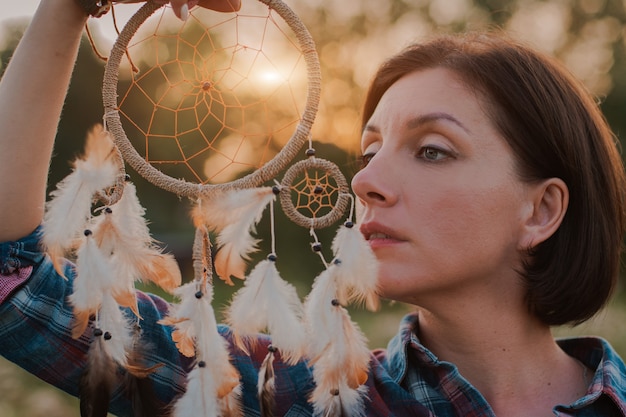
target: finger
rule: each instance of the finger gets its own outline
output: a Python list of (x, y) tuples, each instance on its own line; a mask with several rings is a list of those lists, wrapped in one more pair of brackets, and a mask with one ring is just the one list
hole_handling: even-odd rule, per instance
[(188, 14), (189, 10), (187, 3), (187, 0), (170, 0), (170, 4), (175, 15), (180, 19), (184, 21), (188, 18)]
[(221, 12), (233, 12), (238, 11), (241, 7), (241, 0), (199, 0), (198, 4), (202, 7), (210, 9)]

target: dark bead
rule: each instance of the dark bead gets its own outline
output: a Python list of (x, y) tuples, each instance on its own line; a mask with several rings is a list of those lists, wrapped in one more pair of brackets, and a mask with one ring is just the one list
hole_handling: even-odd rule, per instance
[(198, 299), (200, 299), (204, 296), (203, 295), (202, 291), (198, 291), (195, 293), (195, 297)]
[(318, 242), (316, 242), (312, 244), (312, 248), (314, 252), (320, 252), (322, 249), (322, 244)]
[(206, 362), (204, 361), (199, 361), (198, 363), (198, 367), (202, 368), (206, 367)]
[(335, 389), (337, 388), (330, 390), (330, 394), (334, 396), (338, 396), (340, 394), (339, 389)]
[(84, 236), (88, 236), (92, 235), (92, 231), (89, 229), (85, 229), (84, 232)]
[(306, 150), (305, 155), (309, 157), (314, 156), (316, 153), (315, 149), (311, 148), (310, 148)]
[(316, 194), (321, 194), (324, 190), (324, 188), (318, 185), (318, 186), (315, 187), (313, 191), (315, 195)]
[(333, 264), (336, 265), (340, 265), (342, 263), (341, 259), (337, 258), (336, 257), (333, 261)]
[(269, 345), (268, 347), (268, 351), (272, 353), (274, 353), (278, 351), (278, 349), (272, 345)]
[(273, 194), (278, 195), (281, 191), (280, 187), (276, 185), (275, 184), (272, 188), (272, 190)]
[(277, 255), (272, 253), (273, 254), (269, 254), (267, 257), (268, 260), (274, 262), (277, 260)]
[(354, 224), (354, 223), (350, 221), (346, 221), (344, 224), (345, 227), (348, 228), (353, 228)]
[(105, 211), (107, 214), (111, 214), (113, 212), (111, 208), (110, 207), (106, 207), (105, 210)]
[(340, 306), (340, 302), (337, 299), (333, 299), (331, 302), (332, 305), (336, 307)]
[(112, 336), (110, 332), (105, 332), (104, 334), (104, 338), (105, 340), (109, 340), (113, 337)]
[(129, 174), (125, 174), (124, 179), (127, 183), (128, 182), (131, 180), (131, 176)]
[(93, 331), (94, 336), (99, 337), (103, 335), (103, 331), (101, 329), (98, 328), (94, 329), (94, 333)]

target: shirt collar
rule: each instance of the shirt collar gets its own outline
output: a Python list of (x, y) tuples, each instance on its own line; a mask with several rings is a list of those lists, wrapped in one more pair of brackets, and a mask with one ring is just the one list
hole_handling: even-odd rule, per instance
[(626, 365), (611, 345), (604, 339), (597, 337), (579, 337), (558, 339), (559, 346), (567, 353), (578, 360), (591, 369), (595, 369), (594, 376), (586, 396), (572, 404), (572, 408), (579, 408), (593, 401), (603, 394), (611, 398), (623, 414), (626, 415)]
[[(558, 343), (564, 351), (590, 368), (596, 370), (588, 394), (573, 404), (572, 407), (581, 407), (596, 400), (601, 394), (605, 394), (613, 400), (622, 413), (626, 416), (626, 366), (618, 354), (606, 340), (596, 337), (559, 338)], [(416, 335), (419, 326), (417, 313), (412, 313), (405, 316), (400, 323), (399, 330), (389, 343), (387, 349), (387, 367), (389, 374), (396, 383), (401, 383), (407, 373), (409, 348), (418, 355), (421, 363), (425, 365), (436, 365), (441, 364), (434, 354), (421, 345)]]
[[(407, 315), (401, 320), (398, 333), (391, 339), (387, 347), (387, 366), (389, 374), (398, 385), (405, 377), (408, 365), (408, 351), (409, 347), (430, 353), (419, 343), (416, 334), (416, 330), (418, 326), (418, 316), (415, 312)], [(437, 359), (431, 354), (433, 360)]]

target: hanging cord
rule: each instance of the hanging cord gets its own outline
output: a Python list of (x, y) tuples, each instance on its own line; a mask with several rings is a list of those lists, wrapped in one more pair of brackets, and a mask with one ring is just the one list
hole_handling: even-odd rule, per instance
[[(85, 25), (85, 30), (92, 50), (96, 56), (98, 58), (104, 62), (108, 62), (108, 57), (101, 53), (98, 48), (96, 44), (90, 28), (88, 22)], [(113, 3), (109, 3), (112, 17), (113, 25), (116, 32), (119, 37), (120, 31), (117, 22), (117, 18), (115, 12), (115, 8)], [(127, 50), (126, 55), (133, 72), (138, 74), (139, 70), (136, 66), (131, 58)]]
[(323, 254), (322, 251), (322, 245), (317, 236), (313, 227), (311, 227), (309, 232), (310, 234), (314, 239), (314, 243), (311, 244), (312, 250), (319, 255), (326, 269), (328, 269), (329, 265), (325, 259)]
[[(274, 259), (276, 259), (276, 240), (275, 221), (275, 217), (274, 198), (270, 202), (270, 221), (271, 251), (270, 256), (273, 256)], [(272, 187), (272, 191), (275, 196), (278, 196), (283, 191), (283, 187), (277, 179), (274, 179), (274, 186)]]
[(342, 193), (339, 195), (344, 196), (351, 200), (350, 201), (350, 206), (349, 215), (347, 221), (347, 222), (354, 223), (355, 207), (356, 203), (355, 198), (351, 193)]

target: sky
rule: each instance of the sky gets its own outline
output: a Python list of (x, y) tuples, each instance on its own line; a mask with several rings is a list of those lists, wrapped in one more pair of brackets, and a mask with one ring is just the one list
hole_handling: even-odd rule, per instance
[[(38, 5), (41, 0), (12, 0), (3, 6), (0, 16), (0, 42), (2, 36), (1, 29), (8, 23), (15, 20), (28, 20), (34, 13)], [(115, 32), (110, 14), (98, 19), (90, 19), (89, 23), (90, 29), (94, 35), (98, 44), (112, 45), (115, 39)], [(118, 26), (127, 20), (139, 6), (137, 5), (118, 5), (116, 8), (116, 14), (118, 21)]]
[(17, 17), (26, 17), (31, 16), (34, 12), (40, 0), (21, 0), (19, 1), (12, 1), (5, 4), (0, 15), (0, 21), (3, 25), (7, 19), (11, 19)]

